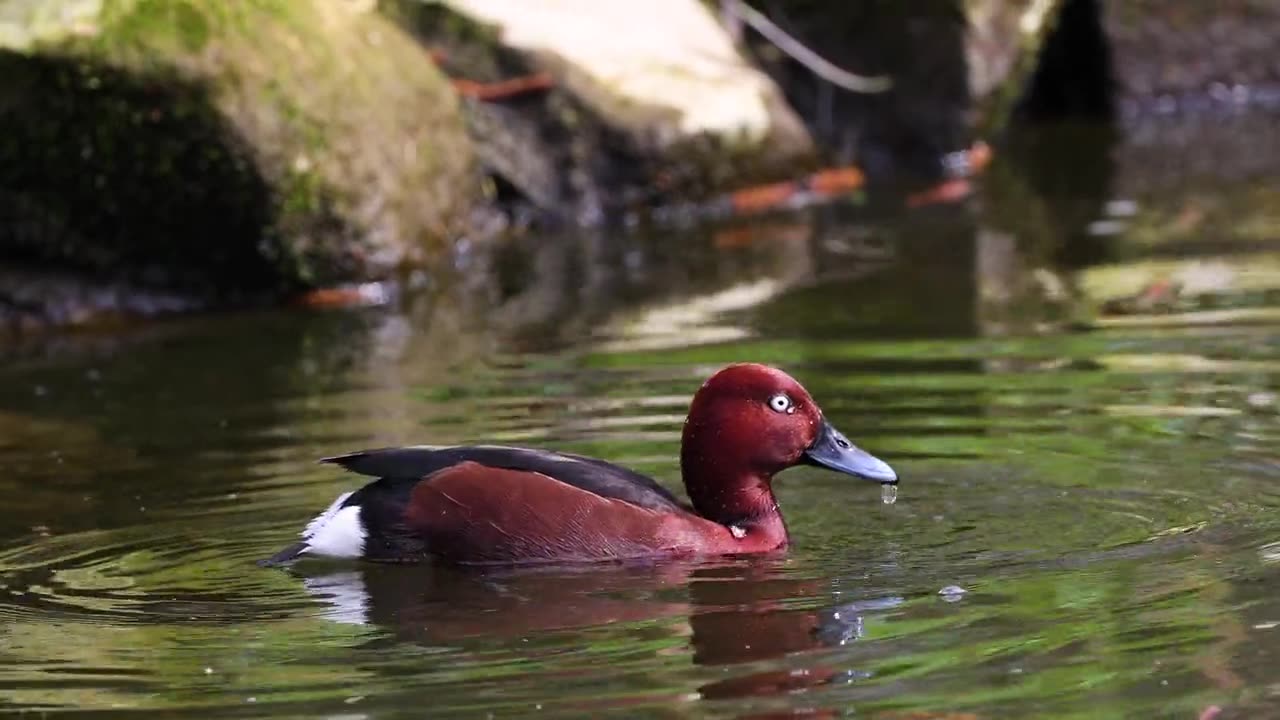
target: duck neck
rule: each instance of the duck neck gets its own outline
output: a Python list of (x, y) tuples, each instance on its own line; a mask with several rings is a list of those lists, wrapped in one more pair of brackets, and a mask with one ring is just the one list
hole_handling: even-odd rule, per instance
[(719, 454), (704, 451), (696, 441), (696, 434), (692, 439), (687, 435), (681, 454), (681, 469), (686, 491), (696, 512), (705, 518), (727, 526), (777, 525), (785, 535), (785, 529), (771, 485), (771, 475), (742, 466)]

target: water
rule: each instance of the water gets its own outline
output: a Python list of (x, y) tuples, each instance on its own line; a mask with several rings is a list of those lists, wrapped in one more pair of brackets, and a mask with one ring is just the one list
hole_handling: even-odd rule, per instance
[(898, 489), (896, 485), (883, 485), (881, 488), (881, 497), (882, 503), (888, 505), (893, 504), (897, 501)]
[[(391, 310), (217, 316), (5, 348), (0, 384), (0, 708), (128, 715), (341, 718), (450, 717), (1200, 717), (1269, 717), (1280, 699), (1280, 250), (1274, 204), (1247, 202), (1257, 187), (1217, 186), (1144, 198), (1070, 196), (1034, 207), (998, 166), (978, 206), (899, 214), (836, 209), (720, 230), (605, 238), (545, 238), (514, 242), (493, 256), (478, 249), (461, 259), (468, 279)], [(893, 464), (903, 480), (895, 503), (877, 503), (876, 486), (807, 467), (786, 472), (776, 487), (796, 545), (786, 559), (481, 572), (314, 562), (283, 571), (255, 567), (358, 479), (314, 460), (338, 452), (395, 443), (506, 442), (595, 454), (676, 483), (679, 428), (689, 396), (718, 365), (742, 359), (776, 363), (795, 373), (853, 441)], [(1153, 236), (1162, 216), (1188, 223), (1188, 197), (1202, 204), (1193, 240)]]

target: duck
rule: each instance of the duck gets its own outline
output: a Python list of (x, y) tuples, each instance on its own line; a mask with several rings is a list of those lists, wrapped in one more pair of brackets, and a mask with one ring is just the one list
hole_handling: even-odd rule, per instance
[(603, 460), (565, 452), (495, 445), (387, 447), (353, 452), (320, 460), (375, 480), (340, 496), (301, 530), (301, 540), (259, 563), (266, 566), (284, 565), (308, 556), (383, 562), (415, 563), (433, 561), (456, 565), (519, 565), (747, 555), (785, 551), (791, 541), (772, 486), (775, 475), (795, 466), (810, 465), (883, 484), (898, 484), (898, 475), (888, 464), (854, 445), (828, 420), (808, 391), (784, 370), (756, 363), (735, 363), (717, 371), (694, 393), (682, 431), (680, 465), (687, 503), (649, 476)]

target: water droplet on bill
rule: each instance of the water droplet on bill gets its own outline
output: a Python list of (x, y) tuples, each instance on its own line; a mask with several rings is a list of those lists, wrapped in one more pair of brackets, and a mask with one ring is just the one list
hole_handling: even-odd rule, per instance
[(895, 503), (898, 495), (898, 488), (896, 484), (883, 484), (881, 487), (881, 495), (882, 503), (887, 505)]

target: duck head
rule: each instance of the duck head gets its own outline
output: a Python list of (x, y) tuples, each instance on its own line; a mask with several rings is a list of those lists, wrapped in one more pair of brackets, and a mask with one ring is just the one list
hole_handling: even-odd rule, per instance
[(682, 435), (681, 467), (688, 494), (696, 510), (705, 517), (726, 523), (778, 513), (771, 488), (772, 476), (796, 465), (814, 465), (888, 485), (899, 481), (892, 467), (853, 444), (826, 419), (818, 405), (798, 381), (779, 369), (757, 364), (735, 364), (724, 368), (708, 379), (694, 396)]

